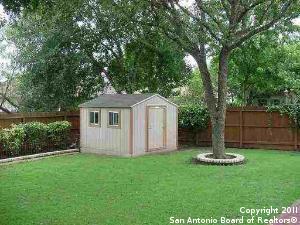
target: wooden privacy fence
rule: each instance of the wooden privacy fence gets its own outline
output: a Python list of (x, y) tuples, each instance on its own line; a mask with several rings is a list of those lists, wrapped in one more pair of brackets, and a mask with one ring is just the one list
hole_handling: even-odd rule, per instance
[[(285, 115), (281, 115), (277, 112), (268, 112), (263, 108), (252, 108), (229, 108), (227, 111), (225, 131), (225, 143), (227, 147), (250, 148), (263, 148), (270, 149), (293, 150), (298, 150), (300, 143), (298, 128), (294, 126), (292, 121)], [(179, 130), (179, 142), (183, 144), (195, 144), (201, 146), (211, 146), (211, 125), (207, 129), (202, 131), (194, 132), (190, 130)]]
[[(227, 112), (225, 134), (226, 147), (253, 148), (264, 148), (288, 150), (298, 150), (300, 145), (300, 132), (293, 126), (293, 122), (286, 116), (282, 116), (277, 112), (266, 112), (266, 109), (262, 108), (251, 108), (229, 108)], [(14, 124), (25, 122), (37, 121), (46, 123), (63, 120), (69, 121), (72, 125), (71, 133), (73, 137), (79, 138), (80, 126), (79, 112), (57, 112), (41, 113), (14, 113), (10, 114), (4, 113), (0, 113), (0, 129), (7, 128)], [(192, 145), (207, 146), (211, 145), (211, 125), (207, 129), (202, 131), (196, 132), (186, 129), (179, 129), (179, 134), (178, 136), (180, 145)]]
[(11, 114), (4, 113), (0, 113), (0, 129), (7, 128), (8, 128), (13, 124), (25, 123), (29, 122), (36, 121), (44, 123), (48, 123), (52, 122), (65, 120), (70, 122), (72, 126), (71, 131), (75, 134), (79, 134), (80, 126), (79, 121), (79, 112), (36, 112), (32, 113), (9, 113)]

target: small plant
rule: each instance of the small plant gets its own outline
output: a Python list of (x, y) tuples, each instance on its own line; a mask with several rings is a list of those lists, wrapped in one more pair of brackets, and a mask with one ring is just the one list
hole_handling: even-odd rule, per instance
[(12, 125), (12, 127), (7, 129), (4, 129), (0, 131), (0, 141), (3, 146), (4, 150), (9, 152), (12, 154), (16, 154), (20, 151), (24, 141), (25, 137), (25, 133), (23, 128), (17, 125)]
[(179, 127), (183, 128), (187, 128), (195, 130), (201, 130), (207, 128), (207, 127), (209, 123), (209, 116), (207, 108), (202, 105), (198, 104), (187, 104), (179, 107)]
[(50, 122), (47, 126), (47, 130), (49, 139), (55, 146), (58, 146), (62, 144), (63, 143), (65, 143), (71, 128), (71, 126), (70, 122), (66, 121), (59, 121), (51, 123)]

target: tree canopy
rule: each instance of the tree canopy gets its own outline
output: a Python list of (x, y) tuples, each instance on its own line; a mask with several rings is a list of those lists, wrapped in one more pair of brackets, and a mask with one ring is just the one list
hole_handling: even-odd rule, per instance
[(108, 81), (118, 93), (124, 92), (129, 93), (138, 92), (157, 92), (169, 97), (173, 88), (183, 84), (190, 73), (184, 61), (185, 53), (173, 43), (169, 42), (154, 30), (148, 32), (141, 36), (136, 36), (133, 31), (134, 26), (125, 24), (119, 14), (112, 9), (110, 1), (89, 1), (83, 0), (69, 1), (55, 0), (51, 5), (41, 4), (33, 11), (21, 14), (19, 18), (10, 27), (8, 35), (15, 44), (19, 52), (18, 60), (24, 70), (23, 74), (20, 79), (20, 93), (22, 97), (22, 110), (53, 110), (58, 109), (65, 110), (74, 108), (81, 102), (94, 96), (102, 91)]
[(289, 37), (285, 37), (282, 33), (271, 31), (251, 40), (233, 53), (229, 65), (229, 78), (228, 82), (230, 95), (237, 104), (246, 105), (251, 105), (256, 98), (265, 97), (284, 93), (284, 91), (292, 91), (295, 93), (299, 93), (300, 71), (300, 60), (298, 56), (300, 48), (299, 41)]

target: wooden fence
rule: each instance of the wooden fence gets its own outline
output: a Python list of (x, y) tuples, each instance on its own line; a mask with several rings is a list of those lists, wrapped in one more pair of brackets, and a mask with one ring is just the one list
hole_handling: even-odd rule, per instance
[[(225, 133), (225, 142), (227, 147), (250, 148), (280, 149), (283, 150), (298, 150), (300, 143), (300, 135), (297, 127), (294, 126), (292, 121), (288, 117), (277, 112), (268, 112), (263, 108), (231, 108), (227, 110)], [(201, 146), (211, 146), (211, 125), (207, 129), (202, 131), (196, 132), (180, 129), (179, 132), (179, 142), (183, 144), (195, 144)]]
[[(229, 108), (227, 112), (225, 134), (226, 147), (251, 148), (264, 148), (288, 150), (298, 150), (300, 146), (300, 132), (293, 126), (293, 122), (286, 116), (282, 116), (277, 112), (266, 112), (266, 110), (262, 108)], [(14, 113), (10, 114), (4, 113), (0, 113), (0, 129), (9, 127), (13, 123), (17, 124), (23, 122), (37, 121), (46, 123), (63, 120), (69, 121), (72, 125), (72, 135), (79, 137), (80, 127), (79, 112), (52, 112), (50, 113)], [(192, 145), (207, 146), (211, 145), (211, 125), (206, 130), (195, 132), (191, 130), (183, 129), (179, 129), (179, 145)]]
[(79, 112), (74, 111), (76, 112), (45, 112), (23, 113), (9, 113), (11, 114), (4, 113), (0, 113), (0, 129), (8, 128), (13, 124), (25, 123), (29, 122), (36, 121), (44, 123), (48, 123), (52, 122), (65, 120), (70, 122), (72, 126), (71, 129), (71, 134), (74, 138), (76, 135), (79, 139), (80, 125), (80, 119)]
[(47, 123), (58, 121), (66, 120), (70, 122), (72, 126), (72, 132), (80, 134), (79, 133), (80, 128), (79, 119), (79, 112), (37, 112), (33, 113), (9, 113), (11, 114), (4, 113), (0, 113), (0, 129), (7, 128), (11, 126), (11, 124), (16, 124), (29, 122), (36, 121), (40, 122)]

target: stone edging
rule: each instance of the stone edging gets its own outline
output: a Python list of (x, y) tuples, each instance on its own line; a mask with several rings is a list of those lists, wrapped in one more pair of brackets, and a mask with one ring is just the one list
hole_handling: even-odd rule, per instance
[(65, 150), (53, 151), (51, 152), (41, 153), (30, 155), (28, 155), (16, 157), (11, 158), (3, 159), (0, 160), (0, 164), (15, 162), (19, 161), (35, 159), (44, 157), (48, 156), (52, 156), (64, 154), (69, 154), (79, 152), (79, 150), (77, 149), (69, 149)]
[(236, 158), (226, 159), (216, 159), (207, 157), (207, 156), (213, 154), (211, 153), (202, 153), (197, 155), (196, 159), (198, 162), (208, 164), (225, 165), (240, 164), (244, 162), (245, 161), (245, 157), (243, 155), (232, 153), (226, 153), (226, 155), (234, 156)]

